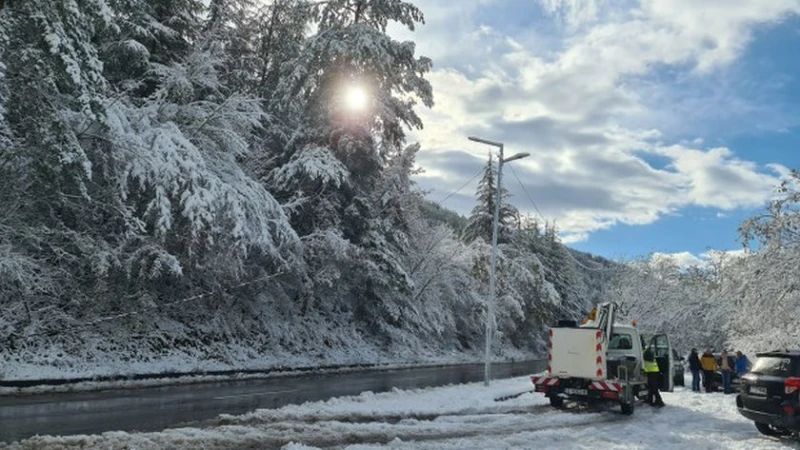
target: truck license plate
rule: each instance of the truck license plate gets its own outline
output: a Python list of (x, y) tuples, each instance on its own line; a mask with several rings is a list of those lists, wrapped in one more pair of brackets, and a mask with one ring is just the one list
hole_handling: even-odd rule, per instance
[(749, 393), (753, 395), (761, 395), (766, 396), (767, 392), (765, 387), (751, 386), (749, 389)]
[(564, 392), (569, 395), (588, 395), (588, 393), (587, 389), (583, 389), (565, 388)]

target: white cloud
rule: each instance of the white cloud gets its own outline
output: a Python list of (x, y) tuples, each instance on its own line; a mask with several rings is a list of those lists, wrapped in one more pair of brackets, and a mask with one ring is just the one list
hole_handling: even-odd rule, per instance
[(706, 261), (696, 256), (689, 252), (665, 253), (656, 252), (651, 255), (649, 263), (653, 265), (658, 265), (664, 263), (673, 263), (682, 269), (694, 266), (697, 267), (703, 267), (706, 265)]
[(695, 255), (689, 252), (664, 253), (658, 252), (652, 254), (648, 262), (653, 265), (658, 265), (664, 263), (672, 263), (683, 269), (694, 267), (706, 268), (713, 264), (719, 264), (723, 265), (727, 262), (742, 258), (747, 257), (748, 253), (742, 249), (737, 250), (709, 250), (699, 255)]
[(587, 241), (589, 237), (588, 233), (560, 233), (560, 239), (562, 243), (568, 245)]
[(605, 0), (540, 0), (541, 3), (545, 10), (552, 15), (559, 17), (566, 22), (569, 26), (574, 27), (594, 22), (598, 19), (599, 15), (603, 8), (608, 2)]
[[(413, 136), (422, 142), (421, 165), (429, 170), (424, 185), (434, 187), (439, 173), (448, 172), (446, 187), (469, 178), (475, 169), (445, 169), (433, 154), (458, 150), (485, 161), (488, 148), (465, 140), (471, 134), (505, 142), (508, 152), (527, 151), (533, 156), (513, 163), (528, 192), (548, 219), (556, 219), (566, 241), (586, 240), (591, 232), (621, 223), (646, 224), (691, 205), (729, 210), (760, 205), (772, 195), (773, 189), (788, 169), (779, 165), (763, 166), (744, 160), (729, 148), (703, 148), (703, 139), (672, 145), (660, 129), (642, 126), (641, 117), (657, 117), (632, 78), (646, 76), (657, 68), (671, 66), (699, 79), (709, 72), (722, 70), (744, 50), (756, 25), (773, 22), (800, 10), (797, 1), (734, 1), (644, 0), (635, 8), (622, 12), (618, 3), (599, 0), (541, 0), (544, 9), (564, 20), (563, 39), (544, 49), (534, 27), (507, 30), (487, 26), (480, 14), (480, 2), (473, 0), (456, 3), (440, 0), (424, 6), (428, 23), (417, 39), (421, 54), (440, 55), (445, 62), (430, 74), (436, 103), (433, 109), (420, 111), (426, 128)], [(532, 213), (534, 209), (510, 172), (504, 179), (522, 211)], [(459, 212), (467, 214), (462, 197)], [(471, 196), (474, 185), (462, 191)], [(665, 162), (656, 165), (652, 158), (659, 158)]]
[(701, 254), (700, 257), (705, 261), (711, 263), (718, 263), (723, 264), (727, 261), (732, 261), (738, 259), (744, 258), (750, 255), (745, 249), (739, 249), (735, 250), (710, 250)]
[(794, 0), (643, 0), (641, 10), (641, 15), (656, 26), (671, 28), (682, 41), (691, 42), (697, 53), (697, 69), (701, 71), (710, 70), (719, 65), (729, 63), (737, 57), (751, 40), (754, 25), (779, 21), (791, 14), (800, 13), (800, 1)]
[(656, 152), (671, 159), (674, 170), (685, 178), (685, 185), (688, 189), (687, 194), (688, 203), (700, 206), (715, 207), (726, 210), (742, 207), (753, 207), (762, 205), (774, 190), (782, 171), (777, 170), (777, 165), (772, 166), (774, 173), (763, 173), (755, 163), (738, 159), (728, 148), (715, 148), (705, 151), (687, 148), (682, 146), (656, 147)]

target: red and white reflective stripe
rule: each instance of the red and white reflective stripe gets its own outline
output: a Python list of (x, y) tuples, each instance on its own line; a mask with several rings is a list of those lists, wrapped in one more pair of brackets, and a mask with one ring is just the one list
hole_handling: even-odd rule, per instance
[(618, 392), (622, 392), (622, 386), (618, 383), (614, 383), (595, 381), (590, 384), (590, 389), (595, 390), (602, 390)]
[(532, 382), (536, 385), (555, 386), (559, 384), (560, 380), (561, 379), (555, 378), (544, 377), (539, 377), (533, 376), (535, 377), (531, 377)]
[(600, 329), (596, 333), (596, 373), (597, 377), (603, 377), (604, 367), (602, 349), (603, 333)]
[(548, 374), (552, 373), (551, 367), (552, 357), (552, 347), (553, 349), (552, 338), (554, 333), (552, 328), (550, 328), (548, 332), (549, 337), (548, 340), (548, 363), (547, 368), (546, 370)]

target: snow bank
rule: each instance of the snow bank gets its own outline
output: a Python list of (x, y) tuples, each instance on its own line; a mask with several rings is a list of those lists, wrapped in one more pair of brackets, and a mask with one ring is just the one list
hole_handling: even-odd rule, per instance
[[(684, 389), (662, 395), (668, 406), (657, 410), (638, 403), (634, 416), (624, 416), (615, 408), (597, 411), (573, 407), (563, 411), (553, 410), (542, 395), (529, 392), (531, 385), (527, 377), (494, 382), (489, 388), (479, 383), (438, 388), (389, 392), (380, 394), (366, 392), (358, 396), (289, 406), (275, 410), (261, 410), (240, 416), (222, 416), (207, 428), (183, 428), (154, 433), (132, 433), (112, 432), (97, 436), (57, 437), (36, 437), (11, 445), (11, 450), (54, 450), (79, 448), (148, 450), (163, 449), (260, 449), (307, 450), (332, 447), (354, 450), (385, 449), (467, 450), (504, 449), (653, 449), (767, 449), (794, 448), (791, 442), (763, 438), (752, 424), (737, 413), (733, 395), (693, 393)], [(504, 401), (494, 400), (509, 396), (514, 397)]]

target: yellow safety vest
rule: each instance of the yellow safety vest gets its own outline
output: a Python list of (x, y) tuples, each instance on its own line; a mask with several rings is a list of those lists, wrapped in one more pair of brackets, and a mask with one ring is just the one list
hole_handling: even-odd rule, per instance
[(657, 362), (655, 361), (644, 361), (644, 372), (649, 373), (655, 372), (659, 372), (659, 368)]

